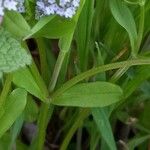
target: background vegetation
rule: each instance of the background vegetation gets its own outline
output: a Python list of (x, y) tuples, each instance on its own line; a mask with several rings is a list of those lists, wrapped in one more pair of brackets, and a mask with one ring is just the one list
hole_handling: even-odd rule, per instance
[(6, 11), (0, 29), (0, 72), (1, 76), (0, 89), (1, 93), (0, 98), (0, 150), (16, 149), (19, 150), (40, 150), (45, 149), (75, 150), (83, 150), (87, 149), (94, 150), (98, 149), (105, 150), (114, 150), (118, 149), (133, 150), (145, 150), (149, 149), (150, 127), (150, 118), (149, 114), (150, 106), (150, 41), (150, 0), (80, 0), (80, 6), (76, 14), (72, 19), (67, 19), (55, 15), (43, 17), (37, 21), (35, 18), (35, 0), (25, 0), (26, 12), (22, 14), (12, 11)]

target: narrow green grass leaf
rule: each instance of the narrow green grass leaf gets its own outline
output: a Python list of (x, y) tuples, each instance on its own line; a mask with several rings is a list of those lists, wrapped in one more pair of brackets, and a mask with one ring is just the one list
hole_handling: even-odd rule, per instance
[(68, 132), (63, 141), (60, 147), (60, 150), (66, 150), (69, 144), (69, 143), (71, 140), (77, 129), (82, 126), (84, 119), (88, 116), (90, 111), (88, 110), (90, 109), (82, 109), (76, 117), (75, 116), (74, 122), (71, 127), (70, 127)]
[(150, 139), (150, 135), (144, 135), (146, 136), (137, 137), (129, 141), (128, 146), (129, 150), (135, 150), (136, 147), (144, 142), (145, 142), (145, 141)]
[(88, 58), (90, 47), (90, 40), (91, 32), (92, 22), (94, 10), (94, 1), (89, 0), (91, 1), (86, 1), (83, 8), (79, 18), (79, 20), (77, 24), (76, 36), (77, 48), (78, 54), (77, 52), (79, 59), (79, 66), (82, 71), (86, 70), (87, 66)]
[(110, 105), (119, 101), (121, 98), (123, 94), (123, 93), (120, 87), (116, 85), (110, 83), (104, 82), (96, 82), (92, 83), (84, 83), (76, 85), (71, 88), (67, 90), (61, 95), (52, 100), (52, 103), (56, 105), (65, 106), (70, 106), (87, 107), (102, 107)]
[(109, 121), (108, 116), (103, 109), (95, 108), (93, 109), (92, 110), (92, 114), (99, 130), (101, 134), (102, 137), (107, 144), (110, 150), (117, 150), (115, 143), (115, 142), (112, 131), (111, 126)]
[(8, 130), (19, 116), (20, 116), (24, 109), (26, 104), (27, 93), (24, 89), (18, 88), (19, 89), (15, 89), (9, 96), (6, 101), (5, 106), (5, 111), (3, 115), (0, 119), (0, 137)]

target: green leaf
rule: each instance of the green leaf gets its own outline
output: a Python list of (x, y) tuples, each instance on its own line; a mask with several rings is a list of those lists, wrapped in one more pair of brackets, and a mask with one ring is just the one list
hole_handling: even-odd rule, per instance
[(38, 113), (39, 111), (38, 106), (31, 96), (29, 94), (27, 104), (25, 110), (25, 114), (24, 112), (25, 116), (25, 121), (29, 122), (33, 122), (36, 121), (37, 117), (38, 119)]
[(36, 82), (36, 81), (31, 73), (28, 68), (23, 68), (13, 73), (13, 80), (14, 84), (18, 86), (19, 87), (26, 89), (26, 91), (27, 91), (33, 95), (41, 100), (45, 101), (45, 97), (41, 90)]
[(7, 28), (8, 31), (14, 36), (18, 38), (22, 38), (27, 35), (30, 29), (30, 27), (26, 21), (21, 14), (14, 11), (9, 11), (5, 13), (3, 24), (3, 27)]
[(132, 14), (129, 9), (122, 0), (110, 0), (110, 5), (111, 11), (113, 15), (116, 20), (128, 33), (130, 40), (132, 49), (134, 49), (136, 38), (137, 40), (137, 31), (135, 22)]
[[(9, 144), (10, 144), (11, 139), (11, 135), (9, 133), (5, 133), (1, 139), (0, 137), (0, 150), (10, 150)], [(16, 149), (19, 150), (26, 150), (29, 148), (19, 140), (17, 140), (16, 143)]]
[(92, 0), (88, 1), (85, 1), (85, 3), (79, 18), (77, 26), (76, 35), (77, 48), (78, 54), (77, 52), (79, 59), (79, 63), (81, 71), (82, 71), (86, 70), (87, 66), (88, 57), (89, 51), (91, 47), (90, 45), (91, 45), (90, 39), (91, 33), (92, 23), (94, 8), (94, 1)]
[(8, 130), (19, 116), (20, 116), (24, 109), (26, 104), (27, 93), (24, 89), (18, 88), (19, 89), (15, 89), (8, 97), (5, 104), (5, 111), (3, 115), (0, 119), (0, 137)]
[(11, 34), (2, 28), (0, 30), (0, 73), (8, 73), (16, 70), (20, 68), (26, 66), (24, 65), (29, 65), (31, 62), (31, 57), (25, 50), (18, 41), (11, 36)]
[(139, 122), (143, 127), (149, 130), (150, 130), (150, 112), (149, 114), (150, 106), (150, 101), (149, 100), (145, 102), (144, 110), (142, 111), (140, 115)]
[(64, 93), (57, 97), (54, 97), (54, 99), (52, 99), (52, 103), (56, 105), (66, 106), (70, 106), (89, 107), (102, 107), (110, 105), (119, 101), (120, 100), (123, 93), (120, 87), (116, 85), (106, 82), (94, 82), (92, 83), (84, 83), (76, 85), (69, 89), (64, 92)]
[(47, 25), (45, 24), (48, 24), (54, 17), (55, 16), (51, 16), (47, 17), (44, 17), (40, 19), (30, 31), (30, 33), (23, 39), (27, 39), (31, 37), (39, 31), (43, 29), (41, 28), (45, 28), (43, 27)]
[(10, 141), (8, 145), (9, 145), (9, 149), (12, 149), (14, 144), (15, 144), (15, 143), (20, 132), (22, 128), (24, 121), (24, 119), (23, 112), (17, 119), (13, 125), (13, 127), (11, 129), (11, 137)]
[(92, 109), (92, 114), (99, 130), (101, 134), (102, 137), (107, 144), (110, 150), (117, 150), (115, 142), (112, 131), (111, 126), (109, 121), (108, 116), (104, 110), (104, 109), (103, 109), (96, 108)]
[(57, 38), (63, 37), (65, 35), (72, 32), (72, 27), (73, 29), (75, 25), (75, 21), (73, 19), (69, 20), (63, 18), (56, 16), (58, 17), (55, 17), (50, 21), (46, 24), (45, 25), (44, 27), (35, 34), (34, 33), (34, 37), (41, 37), (41, 36), (43, 37), (56, 39)]
[(150, 73), (149, 69), (150, 71), (150, 66), (148, 66), (144, 65), (146, 66), (141, 66), (137, 68), (136, 74), (135, 77), (133, 77), (131, 81), (127, 82), (129, 83), (124, 87), (124, 94), (125, 98), (129, 97), (140, 85), (141, 83), (149, 78), (150, 78)]
[(129, 150), (134, 150), (137, 146), (141, 144), (147, 140), (149, 140), (150, 139), (150, 135), (145, 135), (145, 136), (133, 138), (133, 139), (129, 141), (128, 146)]

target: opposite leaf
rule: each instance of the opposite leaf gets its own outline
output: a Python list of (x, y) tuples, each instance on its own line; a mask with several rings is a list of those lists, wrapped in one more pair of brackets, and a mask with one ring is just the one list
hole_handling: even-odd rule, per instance
[(30, 55), (28, 55), (24, 48), (21, 45), (18, 41), (11, 36), (11, 34), (2, 28), (0, 30), (0, 73), (8, 73), (16, 70), (20, 68), (20, 67), (24, 67), (25, 65), (29, 65), (31, 63), (31, 59)]
[(102, 107), (110, 105), (119, 101), (121, 98), (123, 94), (123, 93), (120, 87), (116, 85), (106, 82), (96, 82), (92, 83), (85, 83), (79, 84), (67, 90), (61, 95), (57, 97), (55, 97), (52, 101), (52, 103), (56, 105), (66, 106), (70, 106), (87, 107)]

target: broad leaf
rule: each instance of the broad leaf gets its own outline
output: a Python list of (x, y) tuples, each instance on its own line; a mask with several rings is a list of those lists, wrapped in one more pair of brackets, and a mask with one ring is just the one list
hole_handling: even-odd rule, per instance
[(5, 111), (3, 115), (0, 119), (0, 137), (8, 130), (19, 116), (20, 116), (24, 109), (26, 104), (27, 93), (24, 89), (18, 88), (19, 89), (15, 89), (8, 97), (5, 104)]
[(76, 85), (71, 88), (67, 90), (61, 95), (57, 97), (55, 97), (52, 101), (52, 103), (56, 105), (69, 106), (89, 107), (102, 107), (110, 105), (117, 102), (121, 99), (123, 93), (120, 87), (116, 85), (106, 82), (95, 82), (93, 83), (84, 83)]

